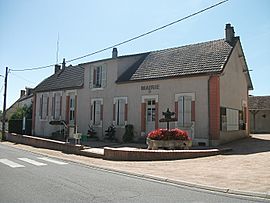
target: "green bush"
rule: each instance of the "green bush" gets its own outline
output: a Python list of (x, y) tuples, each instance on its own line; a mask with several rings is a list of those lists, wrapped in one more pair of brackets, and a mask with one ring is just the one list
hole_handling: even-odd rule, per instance
[(131, 124), (127, 124), (125, 127), (125, 132), (123, 136), (123, 142), (127, 143), (128, 142), (132, 142), (134, 137), (134, 126)]
[(27, 117), (25, 118), (30, 119), (32, 118), (32, 105), (28, 106), (24, 105), (26, 106), (20, 107), (17, 108), (15, 113), (12, 114), (10, 119), (13, 120), (19, 119), (23, 119), (23, 117)]

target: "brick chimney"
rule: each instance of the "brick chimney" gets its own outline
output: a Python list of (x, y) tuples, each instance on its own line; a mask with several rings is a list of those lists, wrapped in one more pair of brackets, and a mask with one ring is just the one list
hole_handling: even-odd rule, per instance
[(21, 90), (20, 93), (20, 98), (24, 96), (25, 96), (26, 92), (25, 90)]
[(113, 48), (112, 54), (112, 58), (117, 58), (118, 57), (118, 53), (117, 48)]
[(235, 36), (234, 27), (230, 26), (232, 25), (228, 23), (227, 25), (226, 23), (225, 32), (225, 36), (226, 42), (227, 42), (231, 45), (233, 45), (235, 41)]
[(62, 67), (58, 64), (55, 65), (54, 73), (57, 73), (61, 68)]

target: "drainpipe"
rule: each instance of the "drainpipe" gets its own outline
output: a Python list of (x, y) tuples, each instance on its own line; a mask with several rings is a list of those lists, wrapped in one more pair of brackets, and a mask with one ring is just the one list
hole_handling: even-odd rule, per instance
[(211, 74), (208, 79), (208, 145), (209, 147), (211, 143), (210, 142), (210, 82)]

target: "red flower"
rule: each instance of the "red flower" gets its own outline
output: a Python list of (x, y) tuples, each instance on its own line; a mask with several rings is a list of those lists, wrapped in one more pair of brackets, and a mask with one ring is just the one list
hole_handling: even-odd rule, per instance
[(186, 131), (176, 128), (171, 130), (161, 129), (157, 129), (148, 133), (147, 138), (154, 140), (191, 140), (191, 139), (188, 135)]

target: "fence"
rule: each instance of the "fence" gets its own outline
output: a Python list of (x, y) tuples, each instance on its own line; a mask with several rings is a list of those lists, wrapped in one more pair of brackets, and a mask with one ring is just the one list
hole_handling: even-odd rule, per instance
[(25, 128), (23, 131), (23, 119), (15, 119), (13, 120), (9, 120), (8, 123), (8, 132), (13, 133), (29, 135), (32, 135), (32, 119), (26, 119), (25, 124)]

